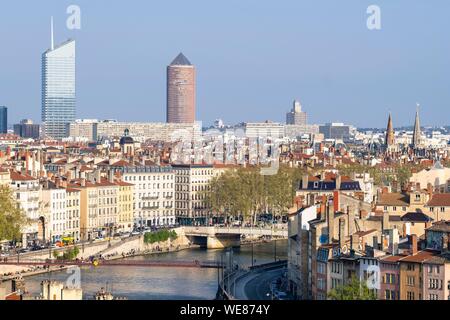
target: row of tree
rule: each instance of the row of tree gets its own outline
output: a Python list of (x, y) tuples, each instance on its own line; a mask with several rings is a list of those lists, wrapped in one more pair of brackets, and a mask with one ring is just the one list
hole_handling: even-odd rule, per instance
[(242, 216), (247, 220), (252, 219), (256, 221), (257, 214), (264, 213), (270, 213), (274, 215), (286, 213), (288, 209), (292, 208), (296, 190), (305, 171), (302, 169), (281, 166), (276, 175), (262, 175), (259, 168), (240, 168), (234, 171), (230, 170), (219, 176), (212, 179), (209, 184), (209, 190), (205, 192), (204, 196), (207, 204), (215, 214), (220, 214), (226, 216)]

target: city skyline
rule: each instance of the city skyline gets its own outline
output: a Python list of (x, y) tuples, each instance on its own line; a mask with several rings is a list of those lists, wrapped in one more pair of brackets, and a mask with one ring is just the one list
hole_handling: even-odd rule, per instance
[[(198, 69), (198, 119), (208, 124), (220, 117), (226, 123), (270, 120), (282, 122), (293, 98), (300, 100), (312, 123), (343, 122), (360, 127), (384, 127), (386, 114), (391, 110), (398, 126), (411, 125), (415, 119), (408, 115), (414, 112), (416, 100), (422, 104), (422, 124), (427, 125), (446, 125), (447, 107), (450, 97), (445, 87), (449, 68), (448, 59), (449, 46), (440, 40), (445, 34), (438, 17), (445, 12), (446, 3), (434, 8), (426, 5), (408, 7), (406, 3), (389, 4), (385, 0), (379, 3), (383, 11), (383, 26), (381, 31), (370, 31), (365, 27), (367, 2), (351, 6), (330, 4), (334, 16), (310, 4), (289, 2), (280, 8), (292, 22), (277, 23), (277, 19), (270, 20), (270, 28), (261, 26), (272, 6), (265, 4), (234, 4), (245, 12), (237, 13), (227, 6), (220, 7), (224, 14), (232, 12), (236, 14), (236, 27), (228, 32), (223, 17), (204, 3), (204, 12), (212, 12), (211, 18), (201, 18), (180, 30), (186, 20), (171, 19), (172, 26), (167, 25), (167, 5), (159, 4), (152, 7), (141, 2), (138, 7), (156, 19), (151, 23), (140, 19), (141, 15), (135, 10), (114, 5), (108, 6), (110, 18), (122, 21), (117, 25), (100, 15), (101, 6), (80, 1), (83, 24), (81, 30), (69, 30), (64, 27), (66, 2), (56, 5), (45, 2), (39, 5), (31, 4), (37, 14), (33, 16), (13, 15), (19, 21), (14, 25), (7, 16), (0, 23), (4, 31), (15, 25), (16, 36), (1, 34), (13, 49), (19, 49), (14, 39), (26, 36), (29, 27), (16, 24), (26, 20), (37, 32), (35, 37), (29, 41), (29, 49), (2, 66), (3, 74), (0, 84), (4, 91), (1, 103), (10, 107), (10, 125), (25, 117), (39, 120), (39, 94), (37, 80), (40, 72), (35, 56), (44, 49), (48, 33), (48, 16), (55, 15), (56, 39), (75, 38), (81, 53), (78, 63), (79, 76), (77, 80), (79, 109), (78, 118), (115, 118), (126, 121), (138, 120), (160, 122), (165, 120), (165, 82), (164, 69), (169, 58), (182, 51), (194, 61)], [(201, 28), (211, 19), (217, 19), (209, 31)], [(362, 118), (357, 112), (362, 104), (365, 108), (368, 118)], [(419, 25), (407, 23), (404, 16), (424, 22)], [(256, 17), (250, 18), (245, 13), (254, 5)], [(17, 13), (19, 6), (8, 3), (7, 8), (13, 13)], [(153, 28), (162, 30), (167, 27), (166, 36), (154, 34)], [(418, 35), (413, 39), (402, 37), (403, 31)], [(201, 4), (183, 7), (188, 12), (198, 9)], [(29, 94), (23, 95), (14, 88), (27, 88)], [(214, 32), (221, 36), (220, 44), (212, 38)], [(147, 47), (153, 44), (159, 49), (150, 52)], [(129, 19), (137, 13), (136, 25)], [(268, 45), (268, 40), (280, 44), (274, 47)], [(244, 26), (242, 34), (236, 32), (236, 28)], [(2, 58), (8, 57), (8, 53), (0, 53)], [(104, 35), (106, 28), (114, 31)], [(435, 19), (429, 20), (430, 14), (435, 14)], [(142, 41), (147, 35), (152, 41)], [(20, 80), (16, 74), (26, 74)], [(350, 18), (345, 23), (341, 16)], [(122, 113), (126, 104), (127, 114)], [(436, 37), (428, 37), (431, 31)], [(179, 13), (170, 12), (177, 18)], [(96, 52), (91, 51), (95, 43)], [(227, 94), (222, 93), (225, 86)], [(177, 33), (182, 36), (173, 38)]]

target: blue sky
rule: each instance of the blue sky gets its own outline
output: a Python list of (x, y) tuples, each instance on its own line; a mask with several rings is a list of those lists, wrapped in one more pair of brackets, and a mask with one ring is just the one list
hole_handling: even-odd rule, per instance
[[(364, 127), (385, 127), (388, 111), (392, 112), (395, 126), (413, 124), (416, 101), (421, 103), (421, 118), (424, 125), (442, 125), (450, 123), (450, 0), (342, 0), (288, 1), (238, 0), (217, 1), (205, 0), (126, 1), (86, 0), (17, 0), (0, 2), (0, 105), (9, 106), (10, 124), (26, 117), (40, 122), (40, 56), (50, 45), (50, 16), (54, 15), (56, 43), (71, 38), (77, 39), (77, 118), (112, 118), (130, 121), (165, 121), (166, 67), (181, 50), (198, 68), (197, 118), (208, 124), (220, 117), (227, 123), (267, 120), (283, 121), (293, 99), (298, 98), (309, 115), (310, 123), (337, 121)], [(82, 11), (82, 29), (73, 31), (66, 28), (66, 8), (71, 4), (78, 4)], [(374, 3), (381, 7), (382, 30), (372, 32), (366, 28), (367, 7)]]

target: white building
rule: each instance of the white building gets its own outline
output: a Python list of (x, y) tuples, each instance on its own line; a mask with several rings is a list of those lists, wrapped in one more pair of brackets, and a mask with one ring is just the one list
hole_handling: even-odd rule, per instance
[(134, 185), (134, 223), (136, 227), (140, 227), (161, 226), (175, 224), (175, 211), (174, 207), (175, 185), (175, 176), (172, 167), (168, 166), (137, 166), (131, 165), (122, 160), (111, 166), (111, 170), (121, 173), (123, 181)]
[(51, 182), (47, 182), (50, 183), (42, 189), (42, 197), (43, 205), (48, 207), (48, 214), (47, 221), (45, 224), (47, 229), (45, 233), (46, 238), (51, 240), (52, 244), (58, 241), (62, 241), (62, 239), (65, 235), (66, 229), (68, 225), (67, 219), (66, 208), (66, 190), (63, 188), (59, 188)]
[(29, 220), (29, 223), (22, 229), (22, 244), (24, 247), (38, 240), (38, 229), (40, 213), (41, 188), (38, 180), (29, 175), (16, 172), (10, 172), (11, 184), (11, 188), (14, 194), (14, 197)]
[(204, 202), (205, 198), (204, 192), (207, 191), (210, 180), (214, 177), (214, 169), (213, 165), (196, 164), (188, 165), (181, 164), (179, 165), (173, 165), (175, 176), (175, 214), (179, 223), (183, 225), (200, 225), (209, 224), (212, 218), (211, 211)]

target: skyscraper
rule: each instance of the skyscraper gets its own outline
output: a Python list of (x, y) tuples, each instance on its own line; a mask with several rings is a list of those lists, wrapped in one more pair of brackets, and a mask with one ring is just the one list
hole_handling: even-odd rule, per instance
[(286, 124), (289, 125), (297, 125), (306, 126), (307, 122), (307, 113), (302, 111), (302, 107), (299, 101), (295, 100), (293, 104), (293, 107), (291, 111), (287, 113), (286, 118)]
[(414, 129), (412, 143), (413, 148), (417, 148), (421, 145), (422, 141), (422, 137), (421, 132), (419, 114), (419, 105), (417, 105), (417, 109), (415, 119)]
[(67, 137), (67, 124), (75, 121), (76, 112), (75, 73), (75, 40), (69, 40), (56, 47), (54, 46), (53, 33), (53, 22), (52, 20), (51, 41), (51, 48), (42, 54), (42, 111), (43, 133), (44, 137), (49, 138), (59, 139)]
[(196, 72), (195, 68), (181, 52), (167, 68), (167, 123), (191, 123), (195, 122), (196, 104)]
[(7, 107), (3, 106), (1, 106), (0, 109), (0, 133), (2, 134), (7, 133)]

